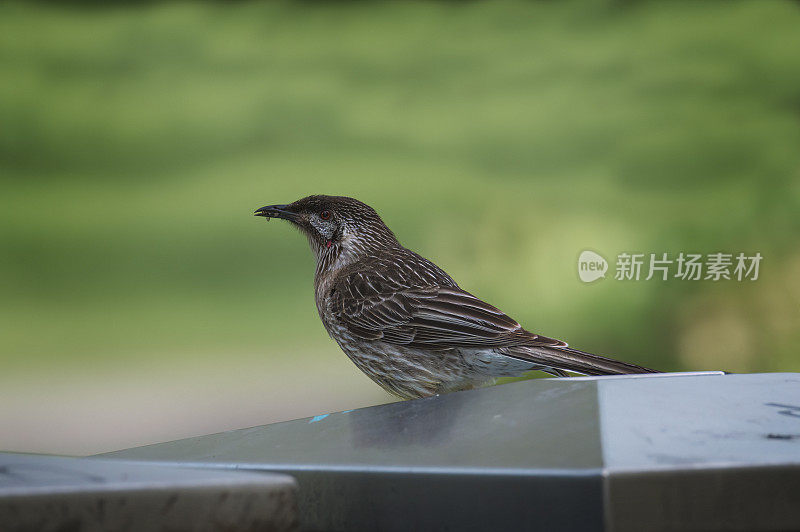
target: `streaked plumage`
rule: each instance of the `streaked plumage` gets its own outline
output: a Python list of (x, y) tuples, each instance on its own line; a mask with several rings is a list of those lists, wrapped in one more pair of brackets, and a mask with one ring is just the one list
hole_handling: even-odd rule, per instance
[(332, 196), (311, 196), (287, 205), (272, 205), (257, 210), (255, 215), (288, 219), (305, 233), (316, 256), (315, 291), (318, 312), (328, 333), (359, 368), (386, 390), (403, 398), (412, 398), (477, 387), (503, 376), (516, 376), (528, 371), (539, 370), (564, 377), (570, 372), (592, 375), (654, 372), (649, 369), (572, 349), (564, 342), (529, 332), (503, 312), (463, 290), (442, 270), (432, 262), (403, 247), (372, 208), (352, 198)]

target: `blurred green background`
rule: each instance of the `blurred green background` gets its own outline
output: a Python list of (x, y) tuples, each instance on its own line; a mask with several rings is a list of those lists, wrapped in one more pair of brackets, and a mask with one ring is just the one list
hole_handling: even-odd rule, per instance
[[(800, 371), (800, 6), (796, 3), (493, 2), (367, 2), (39, 3), (3, 2), (0, 11), (0, 450), (90, 453), (393, 400), (358, 372), (323, 331), (312, 299), (313, 260), (304, 238), (284, 224), (252, 217), (252, 209), (317, 193), (353, 196), (375, 207), (404, 244), (437, 262), (468, 290), (500, 307), (532, 331), (567, 340), (577, 347), (665, 370)], [(762, 253), (759, 281), (600, 281), (587, 285), (577, 279), (576, 258), (583, 249), (597, 250), (613, 263), (618, 252)]]

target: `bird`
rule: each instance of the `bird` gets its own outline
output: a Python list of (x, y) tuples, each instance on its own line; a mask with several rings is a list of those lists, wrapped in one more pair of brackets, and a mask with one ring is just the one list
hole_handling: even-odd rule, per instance
[(314, 285), (316, 306), (323, 325), (331, 337), (358, 368), (386, 391), (403, 399), (415, 399), (490, 385), (501, 377), (512, 377), (536, 370), (555, 376), (658, 373), (651, 369), (570, 348), (566, 342), (530, 332), (502, 311), (463, 289), (436, 264), (402, 245), (373, 208), (358, 200), (343, 196), (312, 195), (287, 204), (268, 205), (255, 210), (255, 216), (286, 220), (306, 236), (316, 259)]

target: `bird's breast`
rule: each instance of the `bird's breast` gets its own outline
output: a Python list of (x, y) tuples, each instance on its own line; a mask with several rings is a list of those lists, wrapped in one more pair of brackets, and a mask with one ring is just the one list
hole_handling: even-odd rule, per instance
[(315, 278), (315, 301), (319, 316), (329, 334), (333, 337), (336, 331), (334, 329), (335, 323), (335, 315), (331, 308), (331, 293), (335, 281), (334, 276), (329, 273), (327, 274), (318, 274)]

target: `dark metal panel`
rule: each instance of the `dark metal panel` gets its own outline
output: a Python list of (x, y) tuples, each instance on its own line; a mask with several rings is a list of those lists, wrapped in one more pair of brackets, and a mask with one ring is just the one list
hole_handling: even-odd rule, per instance
[(784, 466), (734, 467), (614, 473), (607, 479), (607, 520), (609, 532), (672, 531), (731, 531), (756, 532), (800, 530), (800, 465)]
[(599, 471), (564, 474), (541, 472), (537, 475), (521, 475), (495, 473), (461, 474), (410, 472), (387, 475), (380, 472), (324, 472), (302, 471), (293, 473), (299, 482), (302, 526), (307, 530), (414, 531), (475, 531), (490, 530), (563, 531), (590, 532), (603, 530), (602, 478)]

